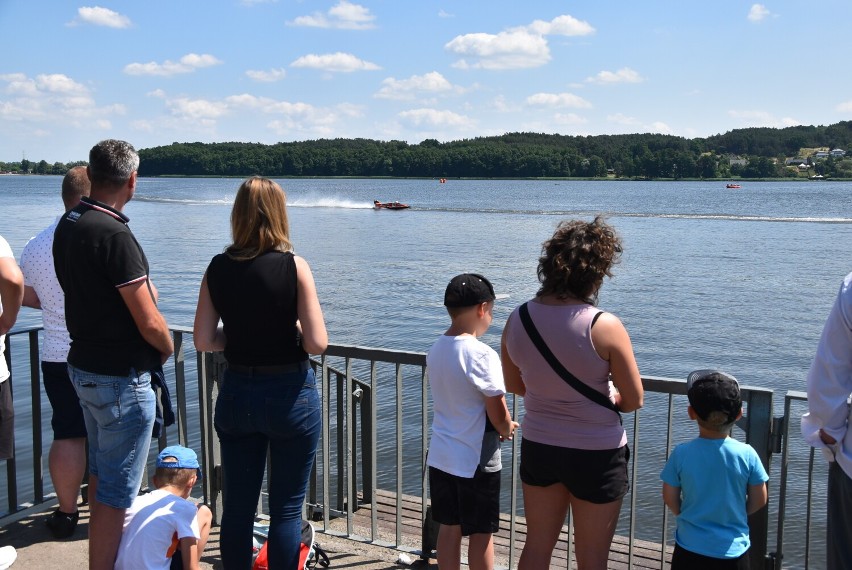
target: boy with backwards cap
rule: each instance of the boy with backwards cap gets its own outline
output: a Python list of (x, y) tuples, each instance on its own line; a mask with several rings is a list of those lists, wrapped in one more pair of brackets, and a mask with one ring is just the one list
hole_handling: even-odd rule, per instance
[(115, 570), (152, 569), (196, 570), (200, 568), (200, 559), (208, 538), (213, 514), (206, 505), (196, 505), (188, 499), (192, 488), (202, 474), (196, 453), (192, 450), (179, 445), (166, 447), (157, 457), (157, 466), (153, 480), (156, 490), (137, 497), (126, 513), (122, 536), (115, 566)]
[(676, 542), (671, 569), (748, 569), (750, 540), (747, 516), (766, 506), (768, 476), (755, 450), (750, 446), (730, 437), (731, 426), (742, 416), (742, 400), (739, 385), (733, 376), (715, 370), (696, 370), (687, 377), (688, 416), (698, 423), (699, 437), (675, 447), (661, 473), (664, 502), (677, 517)]
[(469, 536), (468, 563), (472, 570), (493, 569), (493, 532), (499, 531), (499, 509), (501, 460), (499, 444), (502, 439), (510, 439), (518, 425), (512, 419), (505, 402), (505, 387), (500, 359), (496, 352), (478, 339), (490, 327), (495, 296), (491, 283), (479, 274), (462, 274), (453, 278), (446, 288), (444, 302), (452, 322), (449, 328), (432, 346), (427, 356), (429, 383), (433, 401), (433, 424), (427, 463), (434, 521), (440, 523), (437, 544), (438, 563), (441, 570), (460, 569), (462, 536)]

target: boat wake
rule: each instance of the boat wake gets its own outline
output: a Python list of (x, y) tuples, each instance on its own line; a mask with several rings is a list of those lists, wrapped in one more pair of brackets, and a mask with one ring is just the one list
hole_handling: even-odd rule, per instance
[(229, 205), (233, 204), (233, 196), (221, 198), (201, 199), (186, 199), (144, 195), (136, 194), (133, 196), (133, 201), (137, 202), (156, 203), (197, 206), (195, 205)]
[(294, 199), (288, 199), (287, 203), (288, 207), (313, 208), (327, 208), (350, 209), (373, 209), (373, 204), (368, 202), (363, 202), (333, 197), (305, 197)]

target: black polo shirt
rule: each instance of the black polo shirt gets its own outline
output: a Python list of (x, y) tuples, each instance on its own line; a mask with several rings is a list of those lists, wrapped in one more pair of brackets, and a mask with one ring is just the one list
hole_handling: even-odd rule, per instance
[(68, 362), (76, 367), (89, 372), (107, 375), (127, 375), (132, 367), (140, 372), (150, 370), (161, 363), (160, 353), (142, 337), (119, 291), (122, 287), (147, 280), (149, 269), (147, 260), (140, 246), (127, 225), (130, 219), (120, 212), (104, 204), (84, 197), (80, 204), (60, 218), (54, 235), (53, 250), (54, 264), (58, 280), (65, 294), (65, 317), (71, 340)]

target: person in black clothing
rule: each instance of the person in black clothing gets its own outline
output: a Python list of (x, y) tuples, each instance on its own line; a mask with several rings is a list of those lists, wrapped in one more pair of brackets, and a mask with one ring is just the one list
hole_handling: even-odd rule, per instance
[(89, 566), (91, 570), (112, 570), (121, 536), (125, 512), (139, 491), (150, 445), (155, 412), (155, 395), (151, 387), (151, 370), (156, 369), (173, 353), (174, 347), (168, 325), (156, 306), (157, 294), (150, 282), (148, 262), (140, 246), (127, 225), (130, 219), (121, 212), (136, 190), (139, 156), (128, 142), (109, 139), (100, 142), (90, 150), (88, 172), (92, 192), (59, 220), (54, 236), (53, 253), (56, 275), (65, 295), (65, 315), (71, 343), (68, 355), (68, 369), (83, 410), (89, 444), (89, 493), (90, 509), (89, 538)]
[(298, 566), (302, 506), (319, 438), (322, 419), (314, 372), (308, 361), (308, 354), (322, 354), (328, 345), (327, 331), (310, 267), (304, 259), (293, 254), (285, 205), (285, 194), (276, 182), (255, 176), (245, 181), (237, 191), (231, 216), (232, 244), (211, 260), (201, 284), (194, 326), (194, 341), (198, 351), (223, 351), (228, 364), (215, 406), (214, 423), (221, 445), (224, 486), (224, 504), (220, 534), (220, 549), (224, 568), (245, 570), (251, 567), (253, 525), (268, 453), (270, 462), (268, 556), (270, 568), (294, 568)]

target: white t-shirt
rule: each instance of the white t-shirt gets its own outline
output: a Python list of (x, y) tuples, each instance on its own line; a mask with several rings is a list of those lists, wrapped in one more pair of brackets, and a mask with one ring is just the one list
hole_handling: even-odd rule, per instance
[(173, 541), (191, 537), (201, 539), (197, 518), (197, 507), (191, 502), (162, 489), (158, 489), (150, 493), (138, 496), (125, 514), (124, 527), (115, 565), (115, 570), (169, 570), (171, 556), (180, 546)]
[(20, 266), (25, 278), (25, 285), (32, 287), (38, 296), (42, 309), (42, 316), (45, 332), (41, 355), (42, 361), (53, 362), (66, 362), (70, 343), (70, 337), (65, 324), (65, 308), (64, 295), (56, 276), (52, 252), (53, 236), (59, 217), (54, 222), (29, 241), (23, 249)]
[(490, 439), (499, 442), (499, 434), (491, 431), (492, 438), (486, 438), (486, 398), (506, 394), (500, 359), (496, 352), (473, 336), (465, 335), (455, 337), (443, 335), (432, 346), (427, 356), (429, 383), (433, 401), (433, 413), (432, 432), (427, 462), (431, 466), (458, 477), (472, 478), (479, 463), (491, 461), (486, 471), (497, 471), (501, 468), (498, 444), (491, 457), (483, 457), (483, 440)]
[[(5, 349), (5, 335), (0, 335), (0, 382), (5, 381), (11, 375), (6, 364), (4, 353)], [(0, 258), (14, 258), (11, 248), (6, 240), (0, 235)], [(2, 302), (0, 299), (0, 315), (3, 311)]]

